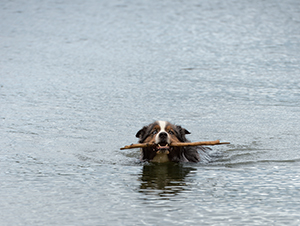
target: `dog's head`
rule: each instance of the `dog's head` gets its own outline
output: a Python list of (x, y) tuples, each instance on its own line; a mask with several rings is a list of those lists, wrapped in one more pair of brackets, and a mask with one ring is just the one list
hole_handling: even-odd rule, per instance
[(157, 162), (162, 162), (166, 161), (171, 158), (178, 155), (179, 148), (171, 147), (170, 144), (180, 142), (186, 142), (187, 140), (185, 136), (186, 134), (190, 134), (190, 132), (180, 126), (172, 124), (166, 121), (157, 121), (153, 123), (143, 127), (142, 129), (138, 131), (136, 135), (139, 139), (139, 143), (152, 143), (155, 145), (151, 147), (143, 149), (143, 154), (142, 159), (147, 160), (156, 161), (155, 157), (158, 158), (162, 159)]

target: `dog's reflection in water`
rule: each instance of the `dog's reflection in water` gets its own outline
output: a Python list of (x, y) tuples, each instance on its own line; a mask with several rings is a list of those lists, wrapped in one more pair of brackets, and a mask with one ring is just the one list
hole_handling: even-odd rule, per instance
[(197, 170), (196, 169), (185, 165), (171, 162), (160, 164), (162, 163), (153, 163), (147, 164), (143, 166), (143, 170), (140, 179), (141, 183), (140, 188), (140, 192), (147, 194), (156, 194), (160, 196), (175, 195), (180, 192), (187, 189), (186, 187), (187, 185), (186, 176), (189, 174)]

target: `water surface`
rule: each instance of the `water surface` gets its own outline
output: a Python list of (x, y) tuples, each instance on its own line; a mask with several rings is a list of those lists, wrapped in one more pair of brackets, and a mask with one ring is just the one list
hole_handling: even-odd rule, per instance
[[(299, 153), (300, 137), (300, 4), (296, 1), (196, 1), (92, 1), (26, 1), (19, 0), (0, 2), (0, 121), (0, 167), (0, 225), (246, 225), (299, 225), (300, 177), (300, 157)], [(154, 120), (168, 120), (191, 131), (190, 141), (214, 140), (231, 141), (230, 145), (212, 147), (208, 159), (196, 164), (151, 164), (138, 162), (139, 150), (118, 150), (122, 146), (137, 142), (135, 135), (138, 130)]]

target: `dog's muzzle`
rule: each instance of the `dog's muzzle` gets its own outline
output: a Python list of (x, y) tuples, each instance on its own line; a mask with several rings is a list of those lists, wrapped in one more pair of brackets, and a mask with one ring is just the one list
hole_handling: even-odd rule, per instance
[(157, 154), (169, 154), (170, 150), (170, 148), (168, 140), (169, 140), (168, 135), (166, 132), (162, 132), (157, 135), (158, 137), (157, 142), (154, 148), (154, 152), (155, 150)]

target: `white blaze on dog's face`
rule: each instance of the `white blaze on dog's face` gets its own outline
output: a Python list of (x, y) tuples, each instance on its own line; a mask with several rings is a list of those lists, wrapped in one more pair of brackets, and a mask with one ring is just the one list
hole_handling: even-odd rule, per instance
[(165, 121), (158, 121), (158, 124), (160, 128), (160, 130), (155, 137), (155, 143), (158, 144), (165, 142), (168, 144), (170, 144), (170, 137), (168, 133), (166, 132), (166, 128), (167, 122)]

